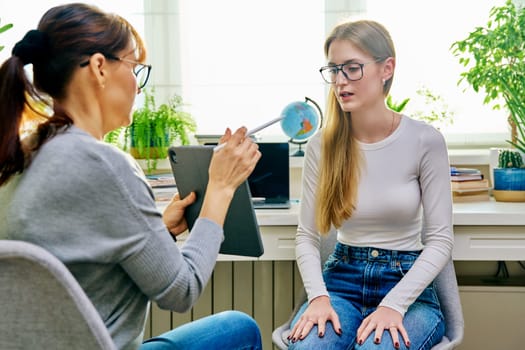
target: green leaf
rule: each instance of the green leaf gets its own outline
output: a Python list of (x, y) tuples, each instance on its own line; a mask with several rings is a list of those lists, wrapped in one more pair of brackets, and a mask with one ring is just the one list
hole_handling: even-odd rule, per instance
[(1, 27), (0, 28), (0, 33), (2, 33), (13, 27), (13, 24), (7, 24)]

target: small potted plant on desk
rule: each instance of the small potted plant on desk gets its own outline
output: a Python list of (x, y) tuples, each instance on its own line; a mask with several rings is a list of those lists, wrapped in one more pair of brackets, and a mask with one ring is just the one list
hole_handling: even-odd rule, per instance
[(512, 150), (500, 150), (498, 162), (498, 167), (493, 169), (494, 174), (494, 188), (493, 193), (494, 197), (497, 201), (512, 202), (521, 202), (525, 201), (525, 169), (521, 155), (519, 152)]
[(169, 147), (175, 143), (179, 143), (185, 145), (190, 143), (190, 136), (196, 129), (196, 123), (189, 113), (182, 111), (183, 104), (182, 99), (179, 95), (172, 96), (167, 102), (157, 106), (156, 104), (153, 90), (144, 90), (144, 105), (133, 112), (133, 121), (129, 126), (121, 128), (110, 133), (106, 136), (105, 140), (110, 143), (115, 144), (124, 150), (129, 152), (133, 157), (139, 160), (144, 160), (146, 165), (145, 170), (147, 174), (153, 173), (157, 170), (158, 160), (167, 158), (167, 152)]

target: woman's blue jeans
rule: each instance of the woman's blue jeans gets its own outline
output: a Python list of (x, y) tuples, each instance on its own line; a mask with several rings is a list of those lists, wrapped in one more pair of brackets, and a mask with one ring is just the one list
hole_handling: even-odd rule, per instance
[[(356, 345), (356, 338), (357, 330), (364, 318), (375, 311), (382, 299), (399, 281), (410, 268), (419, 255), (419, 251), (396, 251), (371, 248), (353, 247), (337, 243), (334, 253), (329, 257), (324, 266), (323, 275), (329, 293), (332, 306), (337, 313), (342, 326), (342, 336), (337, 335), (332, 326), (331, 321), (327, 323), (325, 335), (319, 338), (316, 325), (305, 339), (290, 344), (289, 349), (343, 349), (347, 350), (368, 349), (378, 350), (395, 349), (389, 331), (385, 331), (380, 344), (374, 344), (374, 332), (366, 340), (362, 345)], [(429, 349), (434, 345), (440, 342), (445, 332), (444, 320), (433, 284), (423, 291), (419, 297), (408, 309), (403, 319), (403, 323), (410, 339), (410, 350), (418, 350)], [(307, 306), (306, 302), (292, 321), (292, 326), (297, 322)], [(400, 333), (400, 349), (407, 349)]]
[(141, 345), (140, 350), (173, 350), (177, 349), (192, 350), (212, 350), (216, 349), (241, 350), (261, 350), (262, 348), (260, 331), (255, 321), (251, 317), (244, 313), (237, 311), (224, 311), (183, 325), (161, 335), (147, 340)]

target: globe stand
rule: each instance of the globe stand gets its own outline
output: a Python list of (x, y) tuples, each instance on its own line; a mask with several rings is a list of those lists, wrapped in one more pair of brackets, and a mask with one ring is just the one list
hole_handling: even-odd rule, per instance
[[(291, 157), (303, 157), (305, 153), (302, 149), (302, 145), (306, 144), (309, 140), (299, 141), (294, 140), (294, 138), (290, 138), (288, 142), (299, 146), (298, 150), (293, 154), (292, 153)], [(322, 124), (323, 119), (323, 115), (321, 110), (318, 104), (313, 100), (307, 97), (305, 97), (305, 103), (311, 102), (316, 108), (318, 110), (320, 118), (319, 127), (320, 128)]]
[(295, 157), (302, 157), (304, 156), (304, 152), (302, 149), (302, 145), (307, 143), (307, 141), (303, 141), (301, 142), (295, 141), (291, 138), (288, 142), (299, 146), (298, 150), (290, 156)]

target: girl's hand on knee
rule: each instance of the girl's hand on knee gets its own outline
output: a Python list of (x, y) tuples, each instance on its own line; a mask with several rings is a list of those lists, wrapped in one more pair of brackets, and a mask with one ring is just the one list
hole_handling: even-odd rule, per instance
[(399, 339), (399, 332), (408, 348), (410, 345), (410, 340), (402, 322), (403, 318), (401, 314), (395, 310), (387, 307), (380, 306), (374, 312), (364, 319), (357, 331), (357, 342), (361, 346), (371, 333), (375, 331), (374, 338), (374, 343), (378, 344), (381, 343), (382, 337), (384, 331), (389, 331), (391, 335), (394, 346), (397, 350), (400, 346)]
[(337, 334), (341, 335), (342, 333), (340, 322), (337, 314), (332, 307), (328, 296), (321, 296), (312, 300), (305, 311), (292, 329), (288, 338), (293, 342), (304, 339), (311, 331), (314, 325), (318, 324), (318, 336), (323, 337), (325, 333), (327, 321), (331, 321), (334, 329)]

